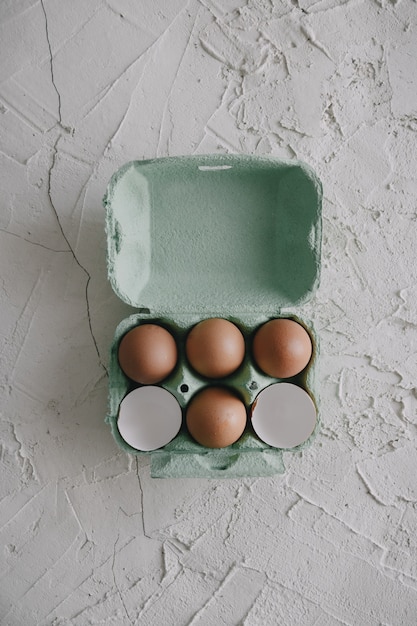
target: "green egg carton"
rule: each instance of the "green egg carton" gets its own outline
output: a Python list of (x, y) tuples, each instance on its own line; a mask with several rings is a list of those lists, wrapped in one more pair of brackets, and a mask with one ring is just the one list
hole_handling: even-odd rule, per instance
[[(320, 271), (322, 190), (320, 181), (310, 167), (301, 162), (243, 155), (206, 155), (174, 157), (129, 162), (116, 172), (110, 180), (105, 198), (109, 280), (117, 296), (139, 311), (118, 324), (111, 349), (109, 376), (109, 409), (106, 419), (118, 444), (129, 453), (150, 454), (152, 477), (223, 477), (266, 476), (283, 473), (282, 450), (263, 443), (248, 425), (239, 441), (223, 449), (207, 449), (192, 439), (183, 425), (178, 435), (167, 445), (155, 451), (144, 453), (132, 448), (120, 436), (117, 425), (120, 402), (134, 386), (120, 369), (117, 356), (118, 346), (123, 335), (138, 324), (149, 322), (161, 324), (175, 336), (179, 350), (179, 362), (173, 373), (159, 385), (174, 394), (184, 411), (189, 401), (198, 390), (214, 382), (198, 375), (188, 365), (184, 352), (184, 341), (188, 331), (201, 320), (212, 317), (221, 317), (236, 323), (244, 335), (247, 349), (244, 364), (233, 374), (220, 382), (238, 391), (248, 409), (260, 391), (278, 380), (265, 375), (256, 367), (251, 356), (251, 343), (255, 331), (262, 323), (276, 317), (291, 317), (306, 326), (313, 340), (313, 356), (307, 368), (299, 375), (285, 382), (293, 382), (306, 390), (317, 404), (314, 379), (317, 366), (318, 341), (311, 324), (297, 316), (297, 306), (308, 300), (318, 285)], [(297, 450), (311, 443), (318, 429), (319, 418), (314, 433)]]

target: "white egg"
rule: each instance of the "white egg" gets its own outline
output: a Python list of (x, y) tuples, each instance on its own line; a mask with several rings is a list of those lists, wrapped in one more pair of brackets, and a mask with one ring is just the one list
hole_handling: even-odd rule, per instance
[(269, 386), (259, 393), (253, 405), (251, 418), (253, 428), (260, 439), (269, 445), (279, 448), (292, 448), (299, 445), (308, 439), (315, 427), (317, 418), (315, 405), (308, 393), (296, 385), (289, 383), (277, 383)]
[(163, 388), (154, 386), (146, 386), (135, 389), (124, 397), (120, 405), (117, 425), (121, 436), (129, 445), (138, 450), (149, 451), (157, 449), (169, 443), (179, 432), (182, 421), (182, 411), (178, 402), (172, 394)]

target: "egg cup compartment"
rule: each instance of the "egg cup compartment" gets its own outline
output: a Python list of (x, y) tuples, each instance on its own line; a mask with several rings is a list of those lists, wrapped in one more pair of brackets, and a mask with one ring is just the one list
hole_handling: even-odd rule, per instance
[[(141, 385), (131, 382), (120, 369), (117, 352), (121, 338), (138, 324), (156, 323), (171, 331), (177, 343), (179, 356), (177, 365), (172, 374), (158, 384), (176, 398), (183, 410), (183, 424), (177, 436), (165, 446), (151, 452), (151, 474), (155, 477), (234, 477), (275, 475), (283, 472), (282, 450), (265, 444), (255, 435), (250, 423), (250, 408), (258, 394), (268, 386), (281, 380), (266, 375), (257, 367), (252, 358), (252, 340), (255, 330), (270, 319), (281, 317), (297, 318), (296, 307), (311, 296), (318, 284), (321, 246), (321, 184), (312, 170), (300, 162), (238, 155), (209, 155), (205, 156), (175, 157), (128, 163), (115, 173), (109, 184), (105, 198), (109, 280), (119, 298), (139, 310), (117, 326), (111, 353), (109, 376), (109, 409), (107, 418), (117, 443), (128, 452), (144, 454), (125, 443), (118, 431), (117, 422), (120, 403), (129, 391)], [(237, 442), (225, 448), (205, 448), (192, 439), (185, 427), (185, 410), (190, 399), (204, 387), (218, 384), (232, 388), (244, 398), (248, 414), (246, 430)], [(185, 339), (191, 328), (202, 320), (214, 317), (230, 320), (240, 328), (244, 336), (246, 349), (244, 362), (232, 375), (216, 380), (202, 376), (192, 369), (185, 356)], [(314, 377), (317, 358), (317, 343), (312, 326), (307, 322), (307, 328), (314, 345), (313, 358), (305, 370), (285, 382), (292, 382), (312, 395), (315, 390)], [(296, 450), (309, 443), (317, 430), (317, 425), (313, 435)]]
[[(294, 377), (281, 379), (268, 376), (261, 371), (254, 360), (252, 352), (253, 337), (260, 326), (274, 318), (266, 317), (226, 318), (237, 326), (242, 333), (245, 341), (245, 357), (240, 367), (229, 376), (215, 379), (199, 375), (189, 364), (185, 351), (185, 344), (189, 331), (202, 320), (198, 315), (172, 318), (156, 318), (152, 314), (140, 313), (125, 319), (117, 327), (111, 351), (110, 368), (110, 402), (107, 420), (111, 426), (113, 435), (120, 446), (132, 454), (148, 454), (129, 445), (120, 435), (117, 424), (120, 404), (125, 396), (136, 388), (144, 386), (129, 379), (121, 370), (118, 360), (118, 350), (120, 342), (126, 333), (141, 324), (157, 324), (169, 331), (176, 341), (178, 352), (178, 362), (171, 375), (156, 385), (169, 391), (178, 401), (183, 413), (182, 426), (177, 436), (168, 444), (151, 452), (151, 468), (153, 477), (203, 477), (208, 475), (241, 477), (256, 469), (256, 476), (283, 473), (282, 448), (275, 448), (261, 441), (254, 431), (251, 422), (251, 408), (258, 395), (271, 384), (282, 382), (293, 383), (307, 392), (317, 404), (313, 395), (317, 340), (310, 325), (305, 324), (294, 315), (284, 315), (285, 319), (293, 319), (306, 329), (312, 341), (313, 353), (307, 367)], [(247, 413), (246, 427), (241, 437), (233, 444), (224, 448), (208, 448), (196, 442), (189, 433), (185, 421), (186, 410), (193, 397), (205, 388), (214, 386), (225, 387), (235, 392), (244, 402)], [(290, 450), (300, 450), (311, 443), (318, 428), (318, 418), (316, 426), (309, 439)]]

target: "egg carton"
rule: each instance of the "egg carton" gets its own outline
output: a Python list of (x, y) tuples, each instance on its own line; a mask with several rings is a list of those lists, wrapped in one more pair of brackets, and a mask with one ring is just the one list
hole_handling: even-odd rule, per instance
[[(175, 157), (128, 163), (112, 176), (105, 198), (109, 277), (115, 293), (138, 311), (118, 324), (111, 349), (109, 373), (109, 407), (107, 421), (118, 444), (129, 453), (144, 454), (123, 441), (117, 425), (121, 402), (131, 390), (141, 386), (125, 376), (118, 363), (118, 348), (123, 335), (141, 323), (157, 323), (170, 331), (176, 340), (179, 358), (173, 373), (159, 384), (176, 398), (184, 415), (191, 398), (206, 386), (221, 384), (234, 390), (243, 400), (248, 412), (247, 428), (237, 442), (224, 448), (205, 448), (192, 439), (186, 428), (185, 419), (177, 436), (169, 444), (151, 452), (151, 474), (155, 477), (231, 477), (275, 475), (283, 472), (282, 449), (265, 444), (253, 430), (250, 417), (253, 404), (260, 393), (272, 384), (284, 381), (266, 375), (257, 367), (252, 355), (253, 332), (268, 320), (281, 317), (293, 318), (307, 328), (313, 343), (313, 356), (307, 367), (297, 376), (284, 380), (306, 390), (317, 406), (316, 374), (318, 351), (318, 341), (311, 323), (298, 317), (297, 306), (306, 301), (318, 286), (321, 244), (321, 185), (311, 168), (300, 162), (239, 155), (208, 155), (203, 156)], [(244, 362), (233, 374), (218, 381), (199, 375), (189, 364), (185, 354), (185, 339), (192, 326), (210, 317), (220, 317), (235, 323), (244, 334), (246, 349)], [(312, 436), (294, 450), (310, 444), (319, 429), (319, 415)]]

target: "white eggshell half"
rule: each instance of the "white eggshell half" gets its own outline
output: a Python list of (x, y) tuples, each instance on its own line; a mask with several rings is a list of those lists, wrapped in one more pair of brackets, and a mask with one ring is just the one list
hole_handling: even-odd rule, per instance
[(149, 451), (157, 449), (167, 444), (177, 435), (182, 423), (182, 413), (180, 405), (173, 395), (163, 388), (155, 386), (146, 386), (135, 389), (124, 397), (120, 405), (117, 425), (121, 436), (130, 446), (141, 451)]
[(317, 418), (315, 406), (310, 396), (302, 389), (296, 385), (289, 383), (276, 383), (266, 388), (258, 394), (252, 409), (252, 425), (259, 438), (269, 445), (279, 448), (292, 448), (304, 442), (312, 433), (315, 427)]

